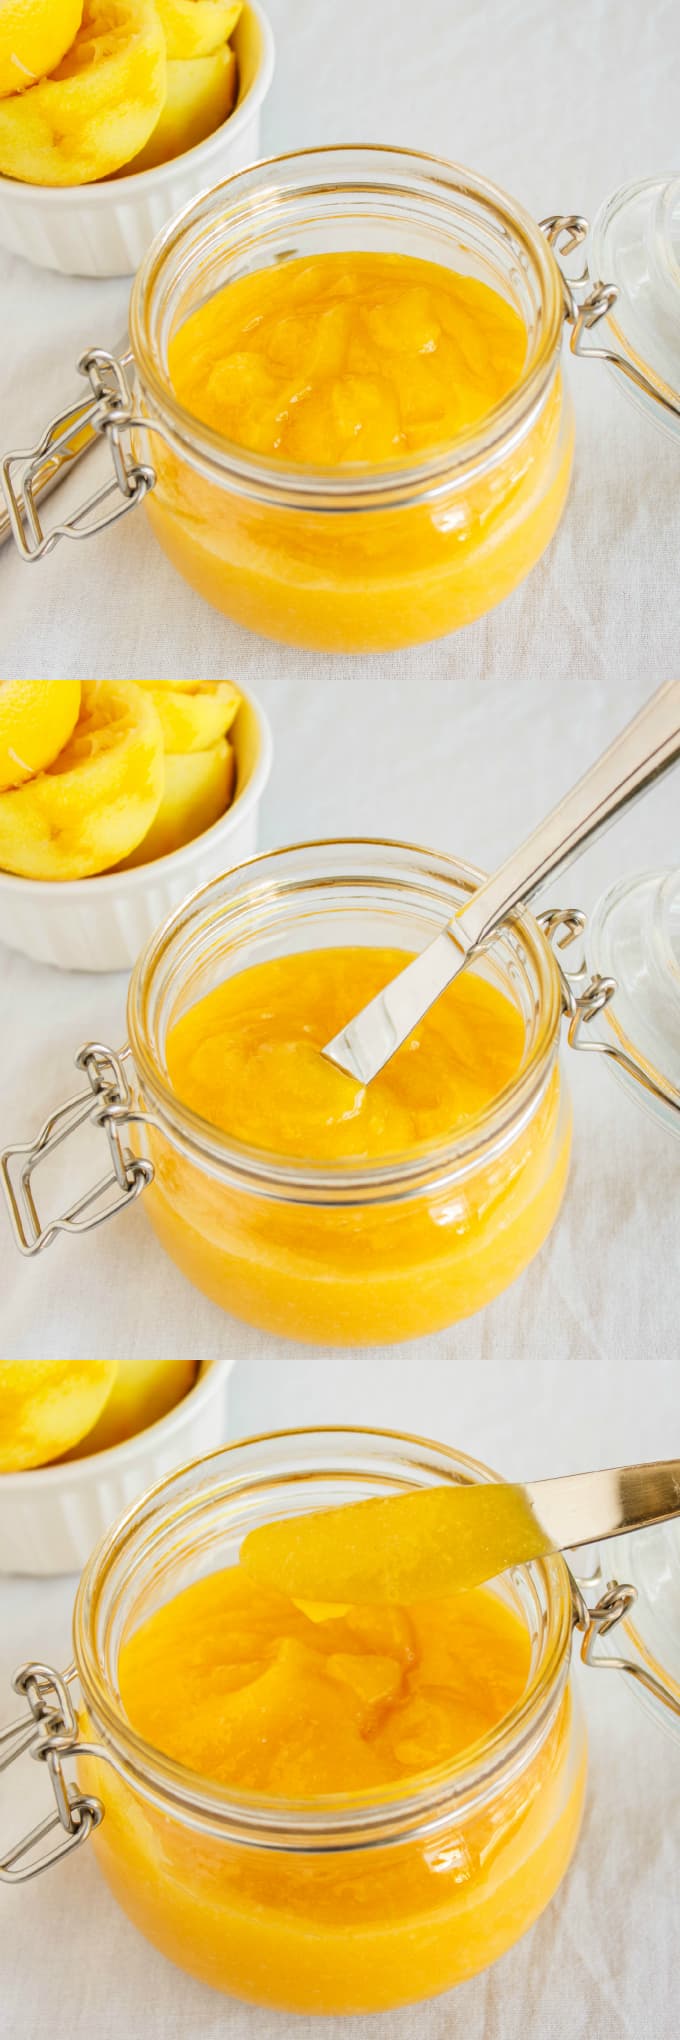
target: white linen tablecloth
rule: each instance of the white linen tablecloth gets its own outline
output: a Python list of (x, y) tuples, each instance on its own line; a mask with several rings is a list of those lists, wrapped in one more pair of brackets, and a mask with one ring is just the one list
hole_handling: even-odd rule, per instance
[[(259, 691), (273, 722), (276, 767), (261, 813), (264, 846), (326, 833), (391, 834), (451, 849), (491, 867), (680, 660), (679, 449), (637, 416), (601, 365), (570, 364), (579, 435), (575, 479), (563, 525), (544, 563), (500, 611), (456, 638), (416, 651), (356, 663), (288, 651), (242, 634), (198, 601), (159, 553), (141, 514), (87, 547), (63, 546), (40, 568), (0, 556), (1, 676), (235, 677)], [(79, 1243), (62, 1241), (35, 1263), (22, 1263), (0, 1229), (0, 1351), (3, 1356), (237, 1355), (230, 1410), (233, 1435), (270, 1424), (348, 1420), (408, 1427), (451, 1440), (517, 1476), (665, 1454), (678, 1448), (678, 1145), (629, 1102), (597, 1058), (569, 1058), (575, 1106), (574, 1158), (566, 1203), (550, 1243), (519, 1283), (480, 1317), (414, 1347), (346, 1357), (306, 1352), (235, 1324), (192, 1291), (157, 1248), (141, 1207)], [(514, 0), (469, 10), (448, 1), (270, 0), (279, 58), (262, 139), (267, 151), (331, 140), (388, 140), (445, 153), (487, 172), (538, 213), (592, 210), (621, 181), (662, 170), (677, 171), (680, 34), (675, 10), (659, 0), (643, 11), (630, 0)], [(584, 1834), (572, 1872), (543, 1922), (496, 1970), (437, 2003), (353, 2026), (363, 2040), (676, 2040), (680, 1793), (679, 1753), (610, 1674), (580, 1674), (592, 1735), (591, 1787)], [(110, 1900), (85, 1850), (64, 1868), (0, 1899), (0, 2033), (153, 2040), (288, 2040), (310, 2028), (348, 2040), (347, 2022), (300, 2022), (227, 2004), (174, 1971), (141, 1941)], [(0, 1139), (21, 1139), (73, 1087), (72, 1055), (83, 1038), (124, 1039), (124, 978), (67, 977), (0, 954)], [(0, 256), (3, 343), (0, 376), (1, 445), (26, 443), (73, 389), (70, 365), (86, 343), (114, 339), (125, 320), (126, 285), (64, 280)], [(679, 859), (677, 783), (667, 782), (583, 859), (557, 893), (586, 907), (619, 874)], [(66, 1660), (72, 1583), (0, 1582), (0, 1720), (9, 1668), (28, 1655)], [(0, 1791), (0, 1838), (17, 1832), (43, 1781), (26, 1761)], [(55, 1198), (66, 1181), (67, 1157), (52, 1179)]]

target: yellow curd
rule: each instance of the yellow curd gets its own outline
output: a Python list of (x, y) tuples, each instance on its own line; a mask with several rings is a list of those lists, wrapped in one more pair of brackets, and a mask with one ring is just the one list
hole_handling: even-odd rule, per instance
[(234, 280), (188, 317), (169, 345), (168, 367), (174, 391), (191, 413), (226, 438), (252, 451), (318, 466), (360, 462), (379, 464), (443, 447), (491, 411), (519, 380), (526, 351), (526, 333), (517, 312), (497, 291), (475, 278), (413, 256), (357, 252), (293, 259)]
[[(572, 459), (572, 421), (557, 362), (564, 300), (551, 256), (528, 251), (496, 222), (499, 195), (472, 178), (459, 214), (453, 165), (433, 180), (429, 159), (347, 149), (304, 158), (295, 198), (285, 174), (277, 212), (271, 166), (259, 166), (201, 203), (148, 281), (155, 291), (164, 277), (174, 297), (170, 340), (161, 339), (163, 385), (171, 392), (170, 431), (148, 440), (157, 479), (146, 506), (157, 537), (181, 572), (205, 597), (246, 627), (287, 643), (343, 652), (387, 649), (438, 637), (478, 617), (504, 598), (535, 564), (552, 537), (566, 498)], [(331, 245), (345, 204), (345, 223), (357, 213), (357, 248), (305, 248), (317, 209)], [(386, 227), (379, 181), (382, 159), (406, 168)], [(329, 215), (320, 194), (338, 159), (337, 212)], [(403, 240), (445, 252), (440, 261), (399, 247)], [(375, 194), (375, 224), (360, 209), (363, 184)], [(472, 219), (469, 188), (478, 182), (481, 225)], [(214, 242), (206, 253), (204, 217), (215, 220)], [(376, 231), (397, 246), (361, 246)], [(446, 209), (433, 228), (426, 212)], [(343, 189), (357, 156), (357, 179)], [(415, 211), (419, 185), (427, 195)]]
[[(333, 2013), (380, 2010), (435, 1994), (488, 1966), (522, 1935), (548, 1902), (566, 1869), (577, 1836), (585, 1782), (585, 1740), (563, 1680), (520, 1756), (504, 1763), (500, 1741), (515, 1715), (540, 1698), (537, 1658), (520, 1604), (501, 1590), (480, 1588), (381, 1604), (296, 1602), (277, 1585), (301, 1533), (311, 1569), (322, 1579), (330, 1548), (322, 1514), (266, 1525), (245, 1540), (243, 1561), (195, 1580), (143, 1617), (121, 1646), (116, 1684), (126, 1720), (143, 1741), (200, 1779), (204, 1797), (212, 1785), (261, 1811), (260, 1847), (186, 1824), (124, 1782), (119, 1773), (84, 1765), (86, 1783), (105, 1798), (106, 1813), (94, 1845), (122, 1906), (164, 1953), (208, 1982), (249, 2001), (302, 2012)], [(396, 1509), (392, 1588), (413, 1580), (413, 1552), (420, 1547), (420, 1575), (427, 1580), (433, 1513), (456, 1488), (330, 1511), (336, 1549), (339, 1512), (347, 1521), (347, 1546), (375, 1587), (372, 1511)], [(295, 1840), (275, 1835), (291, 1808), (307, 1809), (311, 1826)], [(344, 1815), (356, 1819), (332, 1848), (317, 1848), (329, 1823)], [(268, 1571), (267, 1583), (252, 1576), (252, 1555)], [(332, 1559), (328, 1580), (335, 1590), (343, 1570)], [(429, 1792), (440, 1795), (436, 1820), (426, 1805)], [(487, 1516), (499, 1511), (489, 1486)], [(487, 1768), (481, 1789), (474, 1759)], [(499, 1550), (509, 1531), (501, 1522)]]
[[(398, 948), (348, 946), (290, 953), (238, 971), (188, 1007), (168, 1030), (164, 1059), (173, 1096), (224, 1137), (234, 1156), (246, 1149), (267, 1186), (202, 1168), (156, 1134), (149, 1139), (156, 1174), (147, 1194), (148, 1209), (161, 1240), (189, 1277), (233, 1314), (282, 1334), (326, 1344), (390, 1342), (443, 1326), (482, 1307), (520, 1273), (545, 1239), (556, 1215), (567, 1177), (571, 1120), (554, 1064), (531, 1107), (504, 1127), (502, 1139), (476, 1145), (474, 1132), (517, 1082), (525, 1057), (525, 1021), (508, 997), (476, 970), (463, 972), (371, 1086), (361, 1087), (328, 1064), (319, 1051), (346, 1019), (403, 966), (409, 952)], [(294, 1171), (307, 1165), (331, 1179), (300, 1188)], [(270, 1157), (293, 1176), (281, 1183), (266, 1174)], [(457, 1142), (469, 1145), (455, 1168), (450, 1161)], [(417, 1183), (405, 1179), (420, 1160), (423, 1174)]]

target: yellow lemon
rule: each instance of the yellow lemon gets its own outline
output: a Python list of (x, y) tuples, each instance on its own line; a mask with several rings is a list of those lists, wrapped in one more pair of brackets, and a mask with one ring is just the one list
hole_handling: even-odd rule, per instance
[(223, 123), (231, 111), (236, 97), (238, 76), (236, 55), (227, 44), (211, 55), (194, 59), (168, 61), (165, 103), (156, 127), (142, 150), (118, 174), (122, 176), (151, 168), (196, 146)]
[(41, 1465), (62, 1454), (92, 1428), (105, 1404), (115, 1378), (117, 1365), (115, 1361), (64, 1362), (49, 1360), (0, 1362), (0, 1473), (16, 1472)]
[(124, 869), (161, 857), (189, 842), (213, 825), (227, 809), (232, 798), (235, 778), (235, 755), (229, 739), (223, 738), (207, 750), (183, 755), (168, 755), (165, 760), (165, 789), (157, 815), (144, 839), (122, 864)]
[(48, 765), (52, 763), (71, 735), (78, 718), (81, 698), (81, 683), (76, 681), (15, 681), (0, 682), (0, 790), (18, 786)]
[(161, 721), (165, 751), (170, 754), (182, 754), (210, 747), (226, 734), (235, 718), (241, 697), (232, 682), (144, 682), (139, 683), (152, 697)]
[(25, 90), (47, 74), (60, 62), (74, 40), (82, 19), (83, 0), (3, 0), (0, 10), (0, 98)]
[(21, 786), (0, 794), (0, 867), (29, 878), (56, 880), (81, 878), (105, 870), (126, 855), (147, 832), (161, 802), (164, 783), (164, 763), (161, 724), (152, 700), (135, 684), (101, 681), (83, 683), (80, 715), (71, 738), (52, 765)]
[(238, 21), (241, 11), (241, 0), (157, 0), (157, 6), (167, 45), (167, 53), (170, 59), (190, 59), (211, 54), (227, 41)]
[(50, 76), (21, 93), (0, 102), (0, 171), (22, 181), (50, 186), (76, 185), (104, 178), (138, 153), (158, 121), (165, 97), (166, 73), (165, 39), (154, 0), (85, 0), (82, 24), (71, 47)]
[(79, 1458), (108, 1449), (130, 1438), (158, 1421), (177, 1405), (194, 1385), (198, 1363), (191, 1361), (142, 1361), (126, 1360), (113, 1363), (115, 1377), (101, 1412), (91, 1428), (65, 1456), (69, 1459)]

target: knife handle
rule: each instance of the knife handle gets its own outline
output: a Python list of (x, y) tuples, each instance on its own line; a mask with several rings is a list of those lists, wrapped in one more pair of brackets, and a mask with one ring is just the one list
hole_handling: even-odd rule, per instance
[(453, 935), (464, 934), (465, 946), (481, 944), (518, 904), (532, 897), (548, 877), (554, 875), (601, 832), (615, 817), (680, 758), (680, 681), (672, 681), (659, 688), (636, 717), (497, 872), (484, 882), (450, 925)]

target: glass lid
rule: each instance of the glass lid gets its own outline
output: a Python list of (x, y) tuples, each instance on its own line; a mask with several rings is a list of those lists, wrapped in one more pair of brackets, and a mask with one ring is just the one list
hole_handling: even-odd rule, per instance
[[(629, 364), (650, 378), (658, 393), (656, 397), (624, 374), (618, 381), (635, 403), (662, 428), (680, 439), (680, 177), (654, 177), (623, 187), (603, 204), (592, 225), (589, 250), (590, 277), (617, 286), (618, 297), (603, 327), (610, 341)], [(659, 397), (676, 402), (675, 412), (662, 406)]]
[[(630, 1670), (623, 1674), (630, 1689), (676, 1741), (680, 1741), (680, 1518), (601, 1545), (599, 1553), (599, 1585), (612, 1579), (634, 1585), (637, 1595), (627, 1615), (601, 1638), (598, 1648), (601, 1655), (621, 1659), (661, 1684), (667, 1697), (665, 1701)], [(591, 1600), (592, 1580), (587, 1582)]]
[(622, 880), (603, 895), (594, 909), (585, 935), (589, 970), (616, 979), (617, 990), (597, 1021), (598, 1039), (629, 1056), (664, 1095), (646, 1088), (640, 1077), (612, 1058), (609, 1065), (637, 1102), (680, 1135), (680, 869), (645, 872)]

